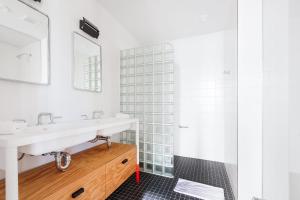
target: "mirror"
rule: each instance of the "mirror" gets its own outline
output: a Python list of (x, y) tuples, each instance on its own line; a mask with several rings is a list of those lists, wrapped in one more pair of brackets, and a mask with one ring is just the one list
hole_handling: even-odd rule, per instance
[(0, 0), (0, 79), (16, 81), (37, 84), (49, 84), (49, 21), (48, 17), (40, 12), (20, 1)]
[(101, 92), (102, 88), (102, 78), (101, 80), (102, 72), (102, 63), (101, 50), (101, 46), (83, 36), (78, 33), (73, 33), (74, 41), (74, 67), (73, 82), (75, 89), (83, 90), (87, 91), (96, 92)]

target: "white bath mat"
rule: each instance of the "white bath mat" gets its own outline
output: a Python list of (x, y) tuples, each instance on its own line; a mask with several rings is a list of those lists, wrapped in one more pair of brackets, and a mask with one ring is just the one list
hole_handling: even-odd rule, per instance
[(202, 199), (203, 200), (224, 200), (224, 189), (203, 184), (183, 179), (179, 179), (175, 188), (174, 191), (180, 193), (198, 198)]

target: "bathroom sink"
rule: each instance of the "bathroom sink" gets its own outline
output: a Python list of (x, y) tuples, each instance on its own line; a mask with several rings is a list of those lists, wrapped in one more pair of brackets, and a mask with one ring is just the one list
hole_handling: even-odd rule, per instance
[[(104, 127), (100, 130), (97, 130), (97, 135), (107, 137), (107, 136), (111, 136), (114, 134), (116, 134), (122, 132), (131, 128), (131, 126), (129, 123), (125, 124), (123, 123), (126, 118), (124, 119), (125, 118), (110, 117), (112, 118), (97, 119), (91, 120), (87, 120), (92, 124), (102, 124), (103, 126)], [(113, 126), (108, 126), (112, 123), (116, 124)], [(104, 125), (109, 125), (107, 126)]]
[(49, 139), (51, 140), (35, 143), (19, 147), (18, 150), (21, 153), (23, 153), (36, 156), (55, 151), (61, 151), (66, 148), (74, 146), (88, 141), (94, 139), (96, 135), (96, 131), (78, 132), (78, 134), (73, 134), (68, 137), (69, 133), (78, 131), (76, 129), (81, 128), (80, 123), (67, 123), (63, 124), (57, 124), (42, 126), (28, 127), (23, 130), (16, 133), (17, 135), (25, 137), (28, 135), (40, 135), (59, 134), (63, 137), (56, 139)]
[(136, 119), (122, 118), (115, 117), (111, 117), (111, 118), (84, 120), (55, 124), (46, 125), (29, 127), (24, 128), (14, 133), (15, 136), (20, 140), (27, 141), (26, 145), (21, 146), (18, 148), (18, 152), (36, 156), (51, 152), (63, 151), (64, 149), (83, 143), (87, 142), (94, 139), (97, 135), (106, 137), (130, 129), (132, 123), (136, 122)]

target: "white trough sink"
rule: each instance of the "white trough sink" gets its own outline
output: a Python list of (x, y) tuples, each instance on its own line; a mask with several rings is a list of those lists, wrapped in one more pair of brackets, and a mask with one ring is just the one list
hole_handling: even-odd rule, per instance
[[(123, 124), (117, 125), (117, 123), (116, 124), (116, 125), (112, 127), (107, 127), (97, 131), (97, 135), (104, 136), (104, 137), (111, 136), (114, 134), (116, 134), (127, 130), (131, 128), (131, 125), (129, 124)], [(92, 120), (96, 123), (101, 124), (108, 124), (118, 122), (120, 119), (116, 118), (107, 118), (105, 119)]]
[(76, 133), (76, 126), (73, 127), (71, 123), (69, 124), (56, 124), (44, 126), (29, 127), (17, 134), (38, 134), (42, 136), (46, 134), (59, 134), (62, 136), (57, 139), (52, 139), (45, 141), (19, 147), (18, 150), (21, 153), (23, 153), (36, 156), (55, 151), (61, 151), (67, 148), (86, 142), (95, 138), (96, 136), (96, 131), (78, 132), (78, 134), (74, 134), (70, 135), (72, 131)]
[(112, 118), (99, 119), (91, 120), (84, 120), (65, 123), (56, 124), (40, 126), (30, 127), (25, 128), (15, 133), (17, 135), (20, 137), (26, 137), (31, 136), (35, 138), (37, 142), (33, 142), (27, 145), (21, 146), (18, 149), (19, 152), (35, 156), (51, 152), (62, 151), (67, 148), (83, 143), (87, 142), (94, 139), (98, 135), (106, 137), (130, 129), (134, 119), (112, 117)]

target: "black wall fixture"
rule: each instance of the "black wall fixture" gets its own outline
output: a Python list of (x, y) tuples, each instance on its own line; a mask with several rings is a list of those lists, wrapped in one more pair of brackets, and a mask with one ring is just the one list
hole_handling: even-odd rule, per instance
[(41, 0), (34, 0), (35, 2), (39, 2), (40, 4)]
[(94, 38), (98, 38), (100, 33), (99, 29), (85, 18), (83, 17), (82, 21), (81, 19), (80, 22), (80, 29), (89, 35)]

